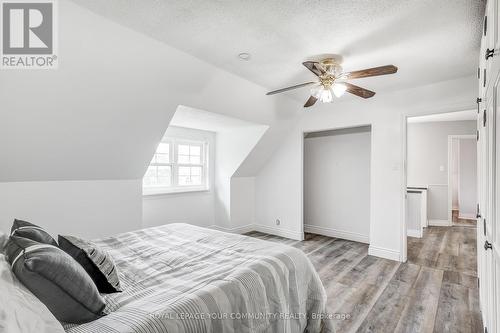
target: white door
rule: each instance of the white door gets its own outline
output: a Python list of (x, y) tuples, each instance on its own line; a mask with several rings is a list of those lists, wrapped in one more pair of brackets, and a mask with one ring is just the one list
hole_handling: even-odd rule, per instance
[(492, 84), (491, 93), (487, 97), (484, 103), (485, 107), (478, 116), (478, 126), (479, 186), (479, 210), (481, 215), (478, 219), (478, 269), (480, 280), (480, 290), (481, 308), (483, 316), (483, 324), (489, 333), (500, 332), (500, 255), (499, 251), (500, 237), (500, 228), (497, 221), (500, 216), (500, 171), (500, 163), (496, 163), (500, 155), (500, 136), (496, 136), (496, 128), (500, 128), (500, 118), (498, 104), (500, 93), (498, 87), (500, 76), (497, 76)]
[(481, 44), (480, 63), (478, 71), (479, 87), (479, 96), (481, 101), (478, 105), (478, 179), (479, 183), (478, 200), (478, 272), (480, 280), (480, 291), (481, 307), (485, 329), (490, 333), (500, 333), (500, 225), (499, 221), (500, 213), (500, 135), (495, 134), (500, 127), (500, 110), (498, 105), (500, 100), (499, 82), (500, 78), (500, 47), (499, 0), (487, 0), (486, 11), (483, 28), (483, 35)]

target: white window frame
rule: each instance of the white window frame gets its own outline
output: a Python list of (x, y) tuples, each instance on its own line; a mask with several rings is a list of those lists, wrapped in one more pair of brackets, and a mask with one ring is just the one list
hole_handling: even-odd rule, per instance
[[(161, 143), (169, 143), (169, 163), (150, 163), (149, 166), (171, 166), (171, 186), (143, 186), (143, 195), (153, 195), (177, 193), (191, 192), (204, 191), (208, 191), (210, 186), (209, 179), (209, 144), (207, 141), (199, 140), (193, 140), (171, 137), (166, 137), (162, 139)], [(179, 167), (201, 167), (201, 185), (178, 185), (178, 173)], [(178, 163), (178, 146), (183, 144), (200, 146), (200, 164)]]

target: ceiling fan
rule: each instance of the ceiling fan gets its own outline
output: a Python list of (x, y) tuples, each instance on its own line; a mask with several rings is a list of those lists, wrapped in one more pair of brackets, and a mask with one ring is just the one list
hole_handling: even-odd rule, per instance
[(313, 105), (319, 100), (324, 103), (329, 103), (333, 101), (333, 96), (337, 97), (341, 97), (346, 91), (363, 98), (369, 98), (374, 96), (375, 92), (360, 87), (347, 82), (348, 80), (396, 73), (398, 69), (395, 65), (390, 65), (349, 72), (344, 72), (340, 64), (333, 58), (327, 58), (318, 62), (312, 61), (308, 61), (301, 63), (318, 77), (319, 81), (312, 81), (280, 89), (269, 92), (265, 95), (271, 95), (295, 89), (315, 85), (311, 90), (311, 95), (304, 105), (304, 107), (309, 107)]

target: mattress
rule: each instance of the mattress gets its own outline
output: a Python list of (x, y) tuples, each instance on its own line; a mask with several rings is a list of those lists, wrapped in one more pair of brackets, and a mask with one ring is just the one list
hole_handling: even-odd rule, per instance
[(319, 277), (306, 255), (298, 249), (284, 245), (185, 224), (169, 224), (163, 226), (130, 232), (94, 241), (99, 246), (111, 254), (116, 264), (123, 292), (105, 295), (107, 315), (95, 321), (80, 325), (64, 324), (65, 331), (73, 333), (94, 332), (116, 333), (121, 332), (151, 333), (155, 332), (320, 332), (326, 304), (326, 294)]

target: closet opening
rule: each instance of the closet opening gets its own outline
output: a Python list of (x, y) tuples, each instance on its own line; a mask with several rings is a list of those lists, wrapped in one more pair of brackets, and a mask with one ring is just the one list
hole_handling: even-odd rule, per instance
[(303, 172), (304, 186), (303, 195), (304, 217), (303, 215), (305, 233), (309, 233), (344, 239), (369, 244), (370, 234), (370, 192), (371, 172), (370, 168), (371, 152), (371, 125), (304, 133), (304, 167)]

